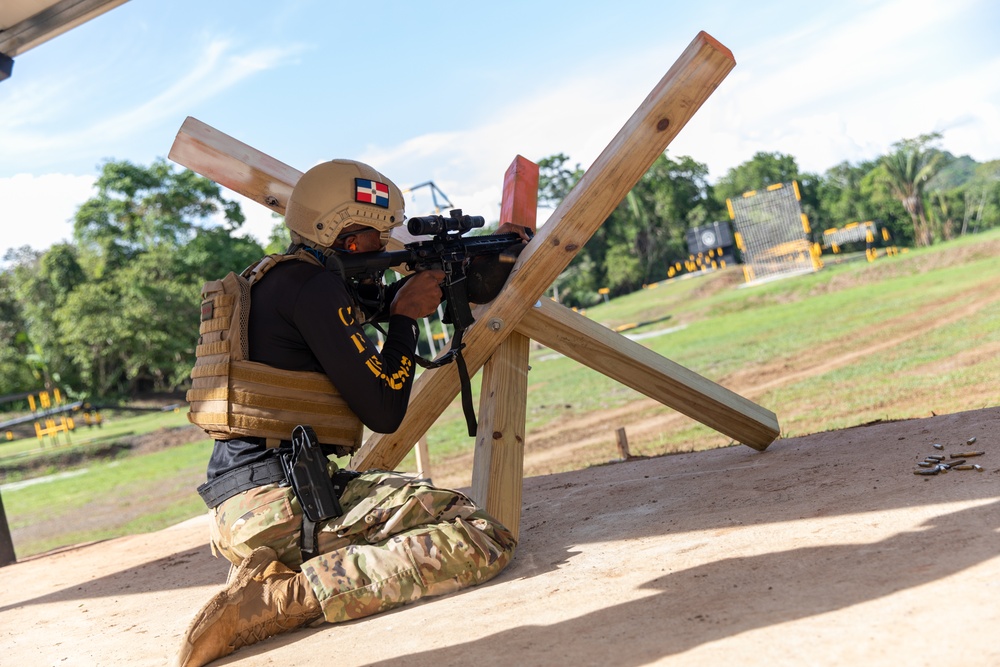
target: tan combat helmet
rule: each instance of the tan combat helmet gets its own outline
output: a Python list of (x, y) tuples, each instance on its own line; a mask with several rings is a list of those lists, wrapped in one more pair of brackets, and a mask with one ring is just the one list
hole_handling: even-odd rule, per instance
[(330, 248), (346, 227), (360, 225), (380, 230), (382, 247), (386, 247), (391, 230), (404, 222), (404, 201), (400, 189), (382, 174), (366, 164), (351, 160), (338, 159), (322, 163), (310, 169), (299, 179), (290, 196), (286, 210), (285, 225), (293, 234), (293, 242), (296, 234), (307, 244)]

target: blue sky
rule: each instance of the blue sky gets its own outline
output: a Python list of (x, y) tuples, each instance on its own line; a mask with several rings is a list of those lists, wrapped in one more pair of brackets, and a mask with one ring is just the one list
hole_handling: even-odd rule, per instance
[[(560, 151), (585, 167), (593, 161), (698, 32), (705, 30), (732, 50), (738, 65), (668, 149), (707, 164), (713, 181), (760, 150), (790, 153), (804, 170), (821, 172), (845, 160), (856, 162), (882, 154), (897, 140), (933, 131), (943, 132), (942, 148), (983, 161), (1000, 158), (1000, 4), (990, 0), (843, 0), (836, 2), (649, 1), (350, 3), (332, 1), (133, 0), (16, 58), (12, 78), (0, 84), (0, 252), (25, 244), (40, 249), (70, 237), (74, 210), (89, 196), (101, 162), (109, 157), (145, 164), (166, 155), (185, 116), (195, 117), (299, 169), (336, 157), (356, 158), (374, 165), (403, 188), (432, 179), (465, 212), (497, 219), (503, 172), (517, 153), (535, 160)], [(268, 210), (243, 200), (248, 233), (264, 239), (274, 222)], [(410, 216), (429, 212), (429, 197), (416, 195), (406, 204)]]

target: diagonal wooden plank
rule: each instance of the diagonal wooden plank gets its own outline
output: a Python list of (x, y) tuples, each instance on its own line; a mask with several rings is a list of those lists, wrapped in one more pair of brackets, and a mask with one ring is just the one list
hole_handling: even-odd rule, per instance
[[(519, 321), (647, 170), (735, 65), (731, 51), (702, 31), (695, 38), (597, 159), (520, 256), (504, 290), (491, 304), (477, 310), (477, 321), (466, 334), (465, 359), (471, 374), (477, 372), (506, 337), (515, 330)], [(357, 451), (351, 466), (360, 469), (396, 467), (412, 446), (427, 430), (459, 392), (457, 372), (450, 365), (421, 375), (414, 387), (407, 415), (399, 429), (391, 434), (375, 434)]]
[[(515, 331), (500, 344), (484, 366), (479, 411), (479, 425), (474, 454), (472, 481), (472, 498), (511, 531), (516, 539), (519, 534), (525, 437), (529, 338)], [(535, 229), (536, 225), (539, 166), (518, 155), (505, 173), (500, 220)]]
[(774, 413), (623, 336), (549, 299), (541, 299), (518, 324), (517, 331), (630, 387), (746, 445), (762, 451), (779, 436), (780, 428)]
[[(284, 216), (288, 200), (295, 185), (302, 176), (302, 172), (232, 137), (193, 117), (188, 117), (182, 125), (168, 154), (169, 159), (199, 174)], [(402, 225), (393, 230), (387, 250), (402, 250), (403, 244), (415, 240)]]
[(182, 125), (168, 154), (168, 158), (278, 213), (283, 215), (290, 195), (302, 172), (192, 117), (188, 117)]

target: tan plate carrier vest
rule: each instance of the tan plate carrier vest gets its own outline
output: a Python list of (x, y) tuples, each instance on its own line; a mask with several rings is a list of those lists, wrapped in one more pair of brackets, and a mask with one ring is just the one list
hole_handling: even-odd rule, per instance
[(223, 440), (246, 436), (265, 438), (268, 446), (277, 446), (281, 440), (290, 440), (292, 431), (298, 425), (310, 425), (316, 433), (320, 443), (337, 446), (339, 455), (347, 455), (361, 445), (363, 425), (324, 373), (284, 370), (248, 360), (248, 321), (250, 309), (250, 288), (279, 262), (296, 259), (320, 265), (319, 261), (304, 250), (290, 255), (275, 254), (267, 256), (238, 275), (232, 272), (221, 280), (207, 282), (202, 289), (201, 319), (195, 365), (191, 374), (193, 384), (185, 397), (190, 405), (189, 420), (203, 429), (213, 438)]

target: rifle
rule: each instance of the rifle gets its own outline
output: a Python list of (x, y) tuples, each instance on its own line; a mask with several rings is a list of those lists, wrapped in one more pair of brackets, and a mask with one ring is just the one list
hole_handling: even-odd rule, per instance
[(475, 436), (477, 429), (467, 369), (461, 354), (463, 333), (475, 321), (470, 303), (489, 303), (499, 294), (523, 246), (522, 240), (516, 233), (463, 237), (470, 229), (483, 227), (485, 221), (482, 216), (463, 215), (461, 209), (450, 210), (448, 217), (437, 215), (410, 218), (406, 227), (412, 236), (431, 235), (433, 239), (406, 244), (403, 250), (336, 255), (328, 258), (330, 268), (341, 275), (355, 299), (365, 312), (366, 322), (375, 325), (388, 319), (384, 273), (388, 269), (401, 266), (410, 272), (438, 268), (446, 273), (442, 288), (445, 312), (442, 322), (452, 324), (454, 328), (450, 351), (430, 362), (418, 356), (415, 361), (425, 368), (436, 368), (454, 360), (458, 367), (462, 388), (462, 401), (470, 436)]

